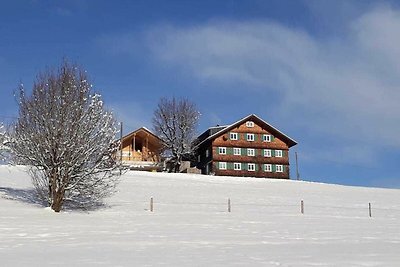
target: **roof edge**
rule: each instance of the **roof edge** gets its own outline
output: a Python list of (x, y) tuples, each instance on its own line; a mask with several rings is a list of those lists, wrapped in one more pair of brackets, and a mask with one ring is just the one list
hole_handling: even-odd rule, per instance
[(122, 141), (123, 140), (140, 131), (141, 130), (143, 130), (147, 132), (156, 138), (161, 141), (161, 139), (155, 134), (150, 130), (144, 126), (141, 127), (129, 133), (122, 137)]
[(253, 117), (260, 121), (287, 139), (288, 146), (291, 147), (299, 143), (295, 140), (291, 138), (279, 130), (275, 127), (268, 123), (264, 120), (259, 117), (255, 114), (251, 114), (231, 124), (225, 128), (210, 136), (195, 146), (197, 147), (199, 146), (206, 141), (214, 139), (221, 135), (225, 133), (239, 124), (240, 124), (248, 120)]

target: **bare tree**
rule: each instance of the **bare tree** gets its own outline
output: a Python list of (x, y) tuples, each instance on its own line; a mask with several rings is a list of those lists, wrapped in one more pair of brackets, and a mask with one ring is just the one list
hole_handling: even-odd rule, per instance
[(86, 73), (76, 66), (64, 61), (59, 70), (49, 70), (38, 76), (33, 88), (31, 95), (26, 95), (24, 88), (20, 85), (18, 98), (19, 104), (19, 117), (15, 123), (10, 145), (15, 158), (20, 163), (31, 165), (30, 172), (35, 187), (40, 196), (47, 200), (53, 210), (59, 213), (65, 201), (71, 201), (80, 205), (87, 206), (99, 201), (113, 192), (118, 180), (116, 169), (115, 153), (119, 145), (115, 140), (117, 126), (112, 114), (103, 107), (101, 96), (92, 92), (92, 87), (88, 80)]
[(172, 157), (172, 161), (174, 166), (173, 171), (178, 172), (183, 156), (192, 154), (192, 143), (195, 138), (200, 112), (199, 114), (195, 104), (187, 99), (173, 99), (161, 98), (155, 111), (154, 110), (153, 123), (153, 127), (156, 133), (162, 141), (164, 151), (168, 152)]

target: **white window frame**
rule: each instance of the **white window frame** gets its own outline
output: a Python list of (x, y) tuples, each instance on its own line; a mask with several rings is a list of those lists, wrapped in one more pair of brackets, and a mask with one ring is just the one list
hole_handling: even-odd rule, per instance
[(253, 163), (248, 163), (247, 169), (248, 171), (252, 171), (255, 172), (255, 164)]
[(243, 164), (239, 163), (234, 163), (234, 170), (242, 170), (241, 165)]
[(241, 148), (233, 148), (233, 154), (236, 155), (241, 155)]
[(247, 156), (250, 156), (254, 157), (255, 155), (255, 149), (251, 148), (247, 148)]
[(230, 140), (238, 140), (238, 133), (232, 132), (230, 132)]
[(255, 135), (252, 133), (247, 133), (246, 135), (246, 139), (247, 141), (251, 141), (251, 142), (255, 141)]
[(265, 172), (272, 172), (272, 164), (264, 164)]
[(218, 169), (221, 170), (227, 170), (227, 162), (218, 162)]
[(275, 157), (283, 157), (283, 154), (282, 150), (275, 150)]
[(264, 157), (272, 157), (272, 153), (271, 149), (264, 149)]
[(252, 121), (247, 121), (246, 123), (246, 127), (251, 128), (255, 127), (254, 126), (254, 122)]
[(225, 155), (226, 155), (227, 150), (226, 147), (218, 147), (218, 154)]
[(275, 170), (276, 168), (276, 172), (283, 173), (283, 165), (276, 165), (276, 166)]
[(266, 142), (271, 142), (272, 140), (272, 136), (268, 134), (264, 134), (263, 137), (263, 141)]
[(206, 158), (210, 157), (209, 156), (209, 150), (207, 149), (205, 153)]

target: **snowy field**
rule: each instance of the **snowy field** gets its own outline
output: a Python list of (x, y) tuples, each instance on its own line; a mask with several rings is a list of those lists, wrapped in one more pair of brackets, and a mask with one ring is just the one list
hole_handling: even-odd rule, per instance
[[(304, 182), (241, 178), (215, 177), (181, 174), (159, 174), (140, 172), (129, 172), (124, 175), (117, 194), (106, 201), (108, 206), (89, 212), (68, 210), (57, 214), (36, 203), (29, 178), (22, 167), (0, 166), (0, 266), (246, 266), (400, 266), (400, 190), (353, 187)], [(150, 197), (154, 197), (154, 212), (149, 211)], [(300, 202), (303, 198), (305, 214), (300, 214)], [(232, 213), (227, 211), (228, 197), (232, 204)], [(368, 212), (368, 202), (372, 203), (372, 218)]]

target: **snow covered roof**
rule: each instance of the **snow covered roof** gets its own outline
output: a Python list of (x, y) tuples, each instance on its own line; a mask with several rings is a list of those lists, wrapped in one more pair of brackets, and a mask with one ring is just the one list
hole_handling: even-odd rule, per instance
[(156, 136), (153, 132), (146, 127), (144, 126), (143, 126), (139, 129), (143, 129), (151, 134), (154, 134), (152, 135)]
[[(272, 134), (281, 138), (282, 140), (283, 141), (287, 143), (289, 147), (291, 147), (297, 144), (297, 141), (296, 141), (288, 136), (282, 132), (256, 115), (255, 114), (251, 114), (237, 121), (230, 125), (222, 127), (221, 128), (220, 130), (213, 133), (209, 136), (203, 140), (199, 141), (201, 142), (196, 145), (198, 146), (205, 142), (205, 141), (212, 140), (216, 138), (234, 128), (240, 125), (249, 120), (254, 120), (265, 126), (270, 130)], [(210, 128), (206, 131), (207, 132)]]
[(133, 135), (136, 134), (141, 131), (144, 131), (151, 135), (157, 139), (160, 140), (160, 138), (152, 132), (152, 131), (145, 127), (142, 127), (138, 129), (124, 136), (123, 136), (122, 140), (129, 138)]

